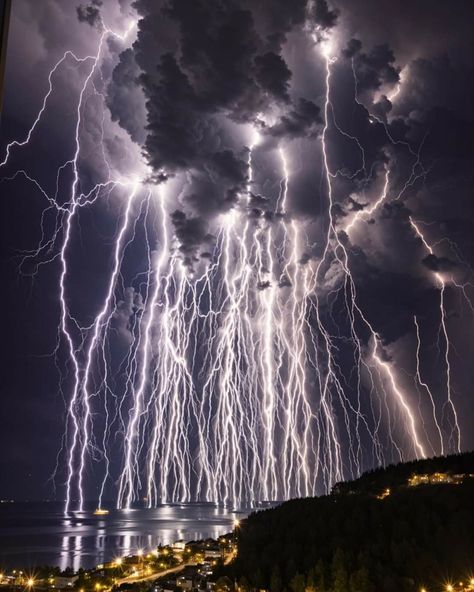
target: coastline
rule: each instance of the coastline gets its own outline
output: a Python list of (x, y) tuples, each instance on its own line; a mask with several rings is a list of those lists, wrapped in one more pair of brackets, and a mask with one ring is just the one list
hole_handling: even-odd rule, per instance
[(205, 503), (177, 504), (166, 504), (154, 509), (137, 508), (130, 511), (111, 510), (107, 516), (94, 516), (96, 504), (91, 502), (83, 513), (76, 512), (64, 513), (62, 504), (54, 502), (1, 504), (0, 509), (0, 570), (23, 569), (31, 570), (40, 565), (57, 565), (63, 572), (68, 566), (77, 571), (81, 568), (91, 569), (98, 564), (105, 563), (118, 556), (133, 555), (139, 549), (151, 549), (171, 544), (180, 539), (191, 541), (209, 538), (215, 539), (230, 530), (235, 519), (248, 515), (254, 508), (245, 508), (237, 510), (220, 507)]
[(160, 546), (155, 549), (139, 549), (136, 554), (116, 557), (113, 561), (97, 565), (90, 569), (81, 568), (76, 571), (71, 568), (63, 570), (56, 566), (39, 566), (35, 570), (19, 569), (0, 572), (0, 591), (7, 592), (22, 590), (50, 592), (109, 592), (113, 590), (151, 590), (159, 592), (160, 585), (166, 583), (180, 588), (180, 580), (204, 585), (204, 589), (208, 591), (213, 589), (215, 582), (212, 578), (216, 570), (229, 563), (236, 555), (236, 530), (240, 524), (237, 519), (234, 524), (234, 531), (220, 536), (216, 539), (209, 538), (189, 541), (177, 540), (172, 545)]

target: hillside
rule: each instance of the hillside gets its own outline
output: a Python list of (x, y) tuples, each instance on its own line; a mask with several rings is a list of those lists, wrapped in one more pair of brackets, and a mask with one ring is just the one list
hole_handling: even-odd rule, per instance
[(465, 475), (474, 474), (474, 451), (459, 454), (425, 459), (396, 464), (366, 472), (356, 480), (338, 483), (333, 488), (333, 493), (372, 493), (376, 494), (388, 488), (394, 490), (405, 487), (412, 476), (419, 475), (432, 475), (438, 473), (453, 477), (457, 475)]
[[(458, 476), (461, 471), (472, 472), (473, 453), (440, 459), (410, 463), (372, 472), (351, 483), (335, 488), (338, 493), (323, 497), (292, 500), (276, 508), (252, 514), (238, 529), (238, 557), (226, 573), (244, 589), (268, 589), (272, 592), (417, 592), (424, 588), (430, 592), (446, 589), (447, 582), (470, 578), (474, 573), (474, 478), (457, 478), (448, 482), (407, 486), (407, 480), (414, 474), (423, 475), (429, 471)], [(391, 493), (384, 495), (379, 494), (388, 486)]]

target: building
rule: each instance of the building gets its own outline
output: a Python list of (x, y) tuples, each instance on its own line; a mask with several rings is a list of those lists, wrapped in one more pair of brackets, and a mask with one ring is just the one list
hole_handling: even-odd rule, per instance
[(192, 576), (188, 576), (182, 575), (184, 576), (179, 576), (176, 580), (176, 585), (179, 589), (184, 590), (191, 590), (194, 586), (194, 580)]
[(221, 549), (218, 547), (214, 546), (212, 547), (208, 547), (204, 549), (204, 557), (207, 559), (217, 559), (221, 558), (222, 554)]
[(453, 475), (449, 473), (444, 473), (437, 472), (430, 474), (413, 474), (408, 480), (408, 486), (413, 487), (420, 485), (435, 484), (458, 484), (462, 483), (465, 479), (472, 476), (468, 474), (457, 474)]

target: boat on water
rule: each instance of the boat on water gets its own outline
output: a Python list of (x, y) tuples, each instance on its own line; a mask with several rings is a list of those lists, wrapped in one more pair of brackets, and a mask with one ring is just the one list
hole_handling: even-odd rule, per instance
[(98, 508), (94, 511), (94, 515), (105, 515), (109, 514), (109, 510), (100, 508)]

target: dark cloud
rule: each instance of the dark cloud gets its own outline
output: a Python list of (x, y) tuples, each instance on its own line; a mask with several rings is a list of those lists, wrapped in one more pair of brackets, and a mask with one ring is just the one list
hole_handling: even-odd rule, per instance
[(257, 208), (250, 208), (248, 211), (248, 217), (251, 219), (257, 219), (262, 217), (263, 216), (263, 212), (261, 209)]
[(225, 176), (219, 176), (208, 161), (206, 164), (207, 170), (197, 171), (192, 174), (188, 174), (186, 186), (182, 200), (182, 203), (191, 211), (193, 215), (202, 216), (208, 224), (217, 215), (225, 212), (234, 206), (240, 194), (246, 191), (246, 187), (244, 183), (235, 184), (235, 181), (229, 179)]
[(213, 237), (208, 232), (207, 225), (202, 218), (198, 217), (189, 218), (182, 210), (176, 210), (171, 214), (171, 218), (179, 244), (179, 249), (183, 257), (184, 264), (191, 269), (198, 259), (197, 254), (199, 247), (204, 243), (212, 243)]
[[(154, 2), (150, 0), (136, 0), (135, 6), (141, 16), (138, 37), (132, 52), (124, 52), (115, 68), (112, 84), (109, 89), (109, 103), (113, 117), (129, 132), (133, 139), (140, 142), (138, 110), (127, 110), (126, 105), (130, 98), (139, 106), (139, 98), (133, 83), (137, 79), (136, 64), (141, 68), (140, 82), (146, 101), (146, 137), (143, 142), (144, 151), (156, 181), (165, 180), (168, 176), (187, 172), (189, 185), (183, 200), (187, 221), (205, 217), (200, 229), (209, 226), (217, 215), (235, 204), (241, 194), (247, 192), (248, 154), (242, 144), (235, 146), (235, 139), (230, 137), (227, 122), (261, 125), (260, 116), (270, 110), (276, 110), (277, 123), (261, 130), (268, 139), (315, 139), (321, 131), (322, 119), (318, 103), (303, 96), (294, 99), (292, 72), (285, 58), (286, 43), (291, 32), (304, 26), (308, 19), (322, 31), (336, 26), (338, 11), (321, 0), (308, 6), (303, 0), (288, 3), (278, 0), (263, 0), (257, 4), (244, 0), (225, 2), (213, 0)], [(271, 202), (257, 204), (253, 196), (248, 214), (252, 218), (264, 217), (271, 223)], [(181, 252), (196, 252), (196, 237), (206, 233), (185, 233), (180, 223)], [(155, 61), (150, 60), (156, 46)]]
[(474, 68), (473, 64), (463, 68), (445, 53), (429, 59), (425, 58), (419, 58), (410, 63), (404, 73), (403, 91), (398, 101), (400, 110), (422, 113), (436, 107), (456, 112), (457, 116), (472, 120), (472, 106), (474, 89), (469, 85), (465, 84), (466, 78), (471, 79), (474, 75)]
[(272, 52), (268, 52), (263, 55), (255, 57), (255, 75), (257, 83), (265, 90), (276, 98), (285, 102), (289, 101), (288, 91), (291, 72), (285, 62), (281, 55), (278, 55)]
[(143, 94), (139, 82), (140, 72), (135, 60), (134, 51), (130, 48), (120, 53), (118, 63), (115, 67), (112, 74), (112, 79), (107, 88), (107, 103), (113, 120), (118, 122), (120, 126), (128, 132), (132, 140), (140, 144), (144, 143), (146, 136), (145, 123), (146, 125), (146, 114)]
[(264, 196), (259, 194), (256, 194), (251, 192), (250, 195), (250, 205), (253, 207), (257, 207), (261, 209), (266, 209), (270, 203), (268, 199)]
[(404, 222), (409, 223), (411, 213), (404, 203), (400, 201), (390, 201), (392, 202), (385, 203), (381, 209), (379, 216), (382, 220), (395, 220)]
[[(386, 44), (382, 44), (374, 47), (367, 53), (359, 50), (354, 53), (353, 57), (358, 89), (361, 92), (368, 90), (377, 90), (384, 84), (396, 84), (399, 80), (399, 69), (394, 65), (395, 61), (395, 56), (391, 48)], [(346, 48), (346, 56), (348, 51)]]
[(237, 157), (231, 150), (224, 150), (211, 155), (209, 161), (210, 165), (218, 175), (236, 185), (241, 185), (247, 181), (248, 171), (248, 165), (246, 161)]
[(90, 4), (86, 5), (81, 5), (77, 7), (77, 15), (80, 22), (84, 22), (88, 24), (93, 27), (98, 27), (98, 28), (102, 26), (102, 22), (100, 10), (103, 4), (102, 0), (92, 0)]
[[(352, 232), (337, 235), (347, 250), (360, 306), (385, 345), (394, 346), (387, 355), (403, 382), (405, 373), (397, 368), (399, 341), (404, 338), (407, 376), (413, 369), (413, 314), (422, 319), (422, 358), (436, 341), (439, 324), (439, 286), (432, 272), (466, 274), (474, 266), (474, 211), (472, 201), (474, 142), (472, 41), (473, 1), (460, 0), (456, 3), (416, 0), (401, 4), (390, 0), (335, 0), (331, 3), (300, 0), (136, 0), (135, 5), (140, 17), (138, 37), (132, 48), (111, 57), (104, 70), (115, 68), (106, 94), (111, 116), (143, 148), (156, 182), (184, 172), (182, 192), (171, 217), (178, 250), (189, 269), (212, 260), (217, 215), (235, 206), (240, 194), (247, 196), (249, 146), (253, 126), (260, 126), (261, 142), (253, 152), (254, 168), (248, 211), (250, 233), (272, 221), (282, 173), (275, 143), (285, 148), (289, 170), (287, 216), (302, 227), (299, 265), (320, 261), (328, 220), (328, 201), (320, 146), (325, 86), (325, 63), (309, 33), (316, 25), (321, 36), (335, 26), (333, 39), (343, 57), (331, 66), (331, 105), (326, 147), (331, 167), (335, 218), (339, 229), (378, 197), (384, 170), (390, 169), (389, 191), (384, 205), (356, 224)], [(23, 137), (43, 97), (48, 70), (69, 46), (79, 55), (88, 55), (96, 46), (102, 16), (107, 23), (118, 23), (109, 3), (83, 0), (81, 5), (53, 0), (20, 0), (14, 3), (13, 52), (10, 46), (6, 109), (2, 121), (6, 137)], [(33, 410), (58, 388), (52, 376), (38, 396), (37, 384), (44, 385), (44, 371), (30, 360), (25, 363), (25, 352), (52, 352), (56, 343), (57, 300), (52, 294), (56, 270), (43, 267), (32, 298), (12, 288), (18, 285), (17, 270), (8, 257), (2, 259), (7, 296), (4, 365), (9, 371), (2, 388), (9, 418), (4, 449), (26, 456), (12, 426), (21, 426), (32, 449), (38, 434)], [(51, 162), (63, 162), (61, 134), (70, 135), (66, 125), (74, 108), (64, 99), (65, 80), (82, 81), (85, 68), (68, 65), (54, 76), (55, 90), (48, 105), (55, 117), (44, 117), (31, 152), (17, 151), (54, 192), (55, 176), (49, 173)], [(31, 248), (31, 237), (37, 236), (41, 213), (35, 202), (25, 217), (25, 185), (13, 200), (2, 200), (4, 244)], [(471, 332), (465, 330), (473, 315), (465, 302), (463, 315), (452, 286), (447, 293), (449, 334), (455, 347), (464, 353), (472, 350)], [(130, 339), (134, 316), (142, 312), (141, 296), (131, 289), (119, 297), (112, 325), (125, 342)], [(103, 144), (116, 171), (127, 173), (127, 145), (122, 135), (108, 134)], [(453, 356), (453, 391), (461, 401), (473, 382), (462, 356)], [(426, 357), (420, 369), (436, 395), (445, 396), (443, 379), (437, 374), (440, 364)], [(427, 221), (423, 231), (435, 252), (432, 256), (410, 226), (409, 217)], [(71, 289), (97, 311), (97, 290), (86, 296), (82, 282)], [(60, 433), (62, 426), (52, 421), (58, 406), (55, 400), (47, 410), (52, 434)], [(21, 391), (28, 413), (10, 414)], [(329, 264), (327, 284), (338, 287), (337, 265)], [(426, 171), (396, 199), (413, 170), (418, 173)], [(343, 305), (335, 299), (331, 313), (339, 321)], [(278, 275), (258, 284), (262, 291), (277, 283)], [(277, 286), (292, 289), (288, 276), (282, 275)], [(82, 226), (85, 243), (91, 232), (85, 216)], [(45, 128), (54, 142), (54, 150), (46, 149)], [(353, 62), (356, 74), (359, 105), (354, 99)], [(400, 80), (400, 94), (388, 99)], [(51, 468), (42, 465), (38, 482)], [(87, 264), (97, 258), (96, 253), (87, 252)], [(93, 98), (88, 100), (87, 113), (96, 106)], [(4, 472), (20, 470), (8, 462)], [(364, 169), (357, 141), (364, 149)], [(30, 102), (30, 111), (17, 107)], [(83, 160), (96, 157), (93, 149)], [(262, 127), (264, 119), (277, 123)], [(119, 3), (128, 14), (128, 2)], [(466, 294), (472, 293), (470, 276)], [(84, 133), (96, 138), (84, 125)]]
[(430, 254), (424, 258), (423, 257), (422, 263), (430, 270), (435, 272), (439, 272), (452, 271), (456, 267), (456, 263), (445, 257), (439, 257), (434, 254)]
[(353, 0), (335, 0), (334, 3), (340, 11), (340, 20), (349, 37), (358, 37), (366, 47), (388, 42), (396, 55), (398, 63), (402, 65), (422, 56), (427, 57), (448, 53), (466, 64), (472, 62), (471, 55), (467, 50), (472, 49), (472, 23), (474, 19), (474, 4), (469, 0), (457, 0), (454, 11), (452, 3), (443, 1), (417, 0), (403, 3), (403, 10), (400, 9), (400, 4), (391, 0), (378, 0), (375, 6), (373, 0), (358, 0), (356, 7)]
[(347, 213), (341, 204), (335, 203), (332, 207), (332, 215), (337, 221), (337, 219), (346, 217), (348, 215)]
[(159, 84), (155, 85), (146, 75), (141, 76), (147, 97), (148, 121), (147, 129), (148, 133), (145, 145), (149, 163), (155, 171), (160, 171), (166, 168), (172, 171), (181, 168), (187, 168), (195, 161), (199, 153), (195, 134), (201, 121), (193, 116), (198, 101), (187, 77), (179, 66), (174, 56), (170, 53), (163, 55), (157, 68), (159, 75)]
[(257, 290), (259, 291), (263, 291), (271, 287), (271, 282), (267, 280), (268, 281), (262, 281), (257, 284)]
[(312, 18), (313, 18), (315, 23), (324, 29), (328, 29), (332, 28), (336, 25), (339, 13), (338, 9), (330, 9), (326, 0), (316, 0), (313, 6)]
[(320, 131), (322, 123), (322, 119), (320, 113), (320, 108), (312, 101), (300, 98), (292, 110), (287, 114), (281, 116), (279, 122), (265, 131), (275, 137), (280, 137), (293, 138), (302, 137), (315, 138)]
[[(195, 171), (185, 201), (192, 208), (193, 216), (204, 215), (209, 220), (235, 203), (239, 194), (245, 191), (248, 173), (248, 153), (243, 145), (235, 151), (224, 121), (253, 122), (258, 114), (274, 103), (288, 104), (291, 73), (281, 53), (280, 43), (291, 23), (302, 22), (298, 12), (288, 10), (279, 31), (271, 31), (279, 40), (262, 37), (257, 30), (262, 16), (268, 9), (262, 3), (255, 15), (245, 4), (197, 1), (190, 4), (181, 0), (173, 0), (160, 9), (145, 0), (135, 4), (143, 16), (138, 39), (134, 49), (136, 60), (142, 64), (143, 72), (140, 79), (146, 99), (147, 120), (144, 150), (156, 179), (184, 171)], [(142, 57), (148, 38), (145, 34), (148, 26), (153, 27), (157, 13), (177, 34), (168, 44), (168, 50), (158, 55), (156, 64), (146, 66)], [(121, 92), (111, 89), (112, 114), (124, 121), (123, 125), (136, 136), (133, 119), (121, 106)], [(114, 75), (118, 81), (125, 80), (125, 89), (132, 88), (131, 79), (134, 73), (131, 56), (122, 56)]]
[(348, 199), (350, 206), (350, 210), (353, 211), (363, 211), (368, 205), (368, 203), (361, 203), (355, 200), (354, 200), (350, 195)]
[(351, 58), (355, 56), (362, 48), (362, 43), (359, 39), (353, 38), (348, 41), (346, 46), (342, 51), (343, 56), (350, 59)]
[(248, 0), (243, 3), (248, 9), (253, 11), (258, 27), (265, 31), (267, 38), (270, 42), (271, 46), (274, 42), (278, 48), (285, 41), (286, 35), (293, 27), (304, 24), (307, 14), (307, 0), (293, 0), (289, 2), (286, 0), (260, 0), (258, 3), (252, 0)]
[(374, 103), (371, 111), (378, 119), (388, 123), (387, 118), (388, 114), (392, 111), (392, 104), (390, 100), (384, 95), (375, 103)]
[[(409, 272), (410, 265), (417, 262), (410, 255), (417, 246), (416, 241), (407, 239), (403, 249), (399, 250), (399, 256), (405, 258), (405, 264), (398, 269), (376, 265), (373, 259), (373, 254), (353, 245), (348, 249), (351, 271), (356, 282), (359, 302), (363, 310), (368, 314), (373, 328), (381, 337), (385, 345), (393, 343), (407, 334), (411, 333), (413, 326), (413, 315), (427, 314), (429, 307), (435, 311), (440, 298), (435, 287), (427, 287), (423, 279)], [(409, 228), (401, 231), (401, 227), (386, 229), (386, 241), (391, 252), (395, 251), (396, 243), (406, 231), (408, 238)], [(367, 333), (366, 338), (371, 338)]]

